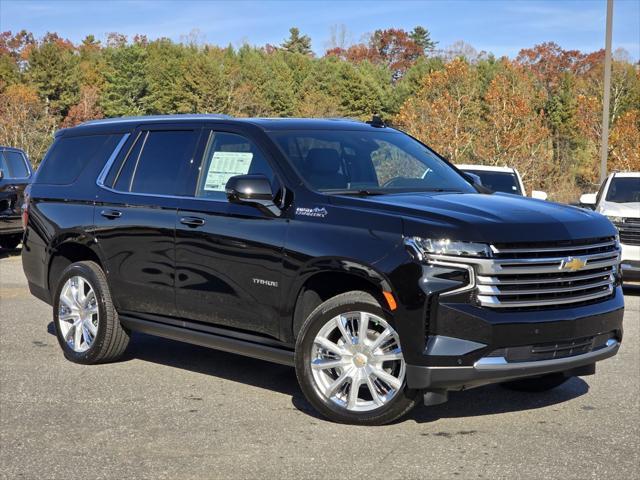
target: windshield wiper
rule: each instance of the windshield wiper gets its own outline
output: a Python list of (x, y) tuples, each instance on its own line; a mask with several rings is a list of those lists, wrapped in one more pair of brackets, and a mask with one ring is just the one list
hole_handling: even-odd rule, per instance
[(383, 195), (391, 192), (380, 191), (372, 190), (360, 189), (362, 190), (337, 190), (324, 192), (334, 195), (347, 195), (362, 196), (366, 196)]
[(418, 193), (433, 192), (440, 193), (444, 192), (449, 193), (464, 193), (459, 190), (442, 188), (424, 188), (420, 189), (410, 188), (391, 188), (393, 189), (381, 190), (370, 190), (366, 189), (352, 190), (335, 190), (325, 191), (324, 193), (335, 195), (364, 196), (387, 195), (402, 193)]
[(452, 189), (438, 188), (432, 188), (428, 189), (424, 189), (419, 191), (428, 192), (444, 192), (459, 193), (463, 193), (459, 190)]

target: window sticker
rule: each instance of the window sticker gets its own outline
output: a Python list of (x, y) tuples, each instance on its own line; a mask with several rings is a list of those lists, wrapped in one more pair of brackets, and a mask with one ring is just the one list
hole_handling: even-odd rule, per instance
[(210, 163), (204, 187), (204, 191), (224, 191), (226, 184), (230, 178), (239, 175), (246, 175), (249, 171), (253, 155), (251, 152), (238, 152), (216, 151)]

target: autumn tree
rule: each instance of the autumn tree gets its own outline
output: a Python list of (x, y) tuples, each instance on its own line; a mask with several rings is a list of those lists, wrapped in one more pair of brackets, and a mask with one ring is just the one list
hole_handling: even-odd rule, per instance
[(56, 119), (48, 114), (34, 87), (18, 84), (7, 86), (4, 92), (0, 94), (0, 145), (7, 145), (23, 149), (36, 165), (40, 160), (51, 142), (53, 133), (56, 127)]
[(640, 171), (640, 109), (636, 108), (628, 111), (618, 118), (611, 132), (609, 156), (610, 163), (608, 165), (610, 170), (636, 171)]
[(537, 188), (543, 186), (554, 169), (550, 161), (551, 157), (549, 141), (549, 132), (545, 125), (545, 121), (542, 109), (545, 100), (543, 92), (537, 89), (531, 75), (521, 67), (505, 59), (502, 63), (502, 71), (493, 78), (483, 98), (483, 113), (474, 150), (474, 155), (479, 163), (518, 168), (526, 183)]
[(87, 85), (82, 85), (78, 103), (72, 106), (61, 124), (62, 127), (71, 127), (90, 120), (103, 118), (104, 115), (102, 110), (99, 105), (100, 94), (97, 86)]
[[(588, 73), (577, 80), (576, 94), (576, 122), (577, 132), (582, 143), (584, 152), (579, 165), (579, 174), (583, 182), (594, 184), (598, 181), (598, 169), (602, 132), (602, 113), (603, 91), (602, 76), (603, 72), (601, 64), (591, 67)], [(637, 110), (640, 105), (640, 72), (636, 72), (632, 66), (623, 62), (613, 61), (612, 66), (610, 115), (609, 120), (612, 132), (616, 129), (617, 122), (629, 111)], [(634, 124), (628, 118), (623, 122), (623, 126), (618, 132), (618, 140), (624, 144), (627, 138), (628, 126)], [(624, 162), (623, 158), (617, 158), (618, 163)], [(627, 151), (623, 148), (617, 151)], [(609, 164), (610, 169), (615, 168)]]
[(472, 157), (480, 120), (481, 104), (476, 71), (464, 61), (457, 59), (446, 65), (445, 69), (432, 72), (424, 78), (421, 89), (404, 103), (394, 121), (399, 126), (421, 140), (429, 144), (437, 151), (455, 163), (462, 163)]
[(364, 61), (384, 66), (391, 71), (393, 81), (400, 79), (404, 74), (418, 59), (423, 58), (435, 48), (436, 43), (431, 40), (429, 32), (423, 27), (417, 26), (410, 32), (400, 29), (377, 30), (371, 35), (367, 44), (359, 44), (353, 45), (346, 49), (339, 47), (335, 47), (327, 51), (325, 56), (331, 56), (340, 58), (346, 61), (358, 63)]

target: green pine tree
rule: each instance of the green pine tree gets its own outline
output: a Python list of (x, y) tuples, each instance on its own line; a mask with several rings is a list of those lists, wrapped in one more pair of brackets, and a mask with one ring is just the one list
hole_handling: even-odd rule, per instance
[(281, 48), (286, 51), (292, 53), (297, 53), (310, 56), (314, 54), (311, 49), (311, 39), (306, 35), (301, 36), (298, 28), (294, 27), (289, 29), (290, 37), (281, 44)]

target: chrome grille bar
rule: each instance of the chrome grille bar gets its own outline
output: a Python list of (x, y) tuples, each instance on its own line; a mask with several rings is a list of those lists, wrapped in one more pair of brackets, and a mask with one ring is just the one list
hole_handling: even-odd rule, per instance
[(607, 289), (596, 293), (585, 295), (573, 296), (565, 298), (555, 298), (547, 300), (513, 301), (504, 302), (493, 296), (478, 296), (481, 305), (494, 308), (514, 308), (533, 307), (561, 305), (590, 301), (610, 296), (613, 292), (613, 286), (609, 285)]
[(558, 275), (551, 278), (538, 278), (511, 280), (507, 280), (494, 276), (478, 276), (477, 279), (478, 283), (485, 285), (515, 285), (538, 284), (559, 283), (563, 283), (579, 281), (593, 279), (608, 276), (615, 272), (615, 267), (609, 267), (604, 271), (587, 275), (573, 276), (568, 276), (559, 272), (553, 272)]
[(586, 290), (599, 287), (603, 287), (611, 284), (614, 279), (610, 276), (607, 280), (596, 283), (591, 283), (582, 285), (557, 288), (541, 288), (533, 289), (511, 290), (500, 290), (500, 288), (496, 286), (478, 285), (478, 293), (484, 295), (539, 295), (553, 293), (575, 292), (579, 290)]
[(615, 247), (615, 241), (609, 241), (600, 243), (587, 245), (560, 246), (554, 247), (524, 248), (498, 248), (494, 246), (490, 246), (492, 251), (497, 254), (529, 253), (556, 252), (570, 252), (575, 253), (576, 251), (587, 250), (591, 250), (600, 248)]

